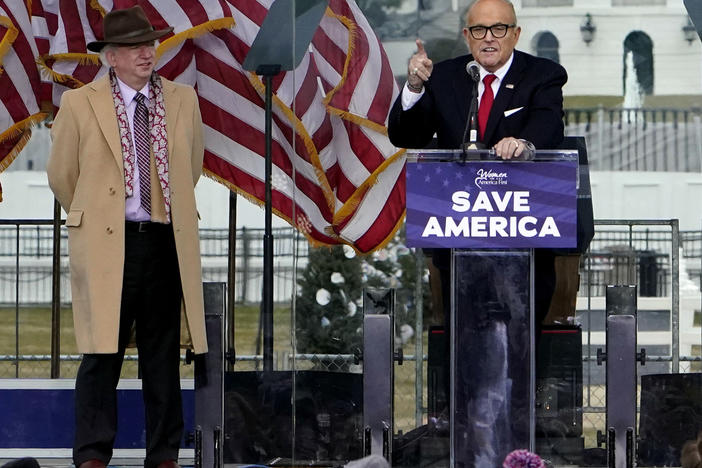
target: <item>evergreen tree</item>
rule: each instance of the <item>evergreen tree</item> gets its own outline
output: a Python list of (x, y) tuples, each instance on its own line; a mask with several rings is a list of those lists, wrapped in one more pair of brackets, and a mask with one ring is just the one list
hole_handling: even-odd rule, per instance
[[(334, 354), (351, 354), (362, 347), (362, 328), (363, 324), (362, 297), (363, 288), (395, 288), (395, 325), (398, 342), (405, 342), (414, 334), (415, 316), (415, 292), (416, 258), (403, 242), (405, 231), (401, 231), (386, 247), (366, 257), (358, 257), (350, 247), (310, 248), (308, 262), (298, 282), (298, 293), (296, 303), (297, 351), (303, 353)], [(430, 310), (430, 297), (426, 278), (423, 282), (424, 315)]]
[[(404, 343), (415, 334), (416, 314), (415, 286), (416, 278), (416, 255), (404, 244), (405, 236), (404, 227), (384, 248), (374, 252), (367, 260), (367, 265), (364, 269), (373, 284), (379, 284), (379, 287), (395, 289), (395, 302), (394, 319), (397, 344)], [(428, 284), (428, 272), (423, 265), (424, 277), (422, 282), (423, 300), (423, 316), (425, 320), (431, 314), (431, 297)]]
[(343, 354), (352, 353), (361, 346), (362, 324), (362, 260), (354, 255), (348, 258), (342, 245), (332, 247), (310, 248), (307, 264), (298, 283), (299, 288), (296, 302), (297, 350), (303, 353)]

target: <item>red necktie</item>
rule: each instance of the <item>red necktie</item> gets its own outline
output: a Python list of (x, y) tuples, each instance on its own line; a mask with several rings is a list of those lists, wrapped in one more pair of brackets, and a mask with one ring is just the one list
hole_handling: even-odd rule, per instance
[(484, 134), (491, 108), (494, 100), (494, 96), (491, 84), (497, 77), (493, 74), (488, 74), (483, 79), (483, 81), (485, 88), (480, 101), (478, 112), (478, 118), (480, 138), (482, 139)]

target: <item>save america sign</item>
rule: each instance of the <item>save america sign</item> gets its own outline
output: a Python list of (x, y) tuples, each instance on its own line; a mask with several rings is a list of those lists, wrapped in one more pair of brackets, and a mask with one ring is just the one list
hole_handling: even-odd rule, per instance
[(577, 161), (504, 162), (500, 161), (468, 161), (464, 163), (456, 162), (420, 162), (407, 164), (407, 244), (412, 247), (443, 248), (568, 248), (576, 246), (576, 200)]

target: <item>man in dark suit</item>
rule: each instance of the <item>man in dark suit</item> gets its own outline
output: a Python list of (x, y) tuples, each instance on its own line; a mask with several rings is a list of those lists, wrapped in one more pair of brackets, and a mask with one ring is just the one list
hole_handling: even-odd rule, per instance
[[(463, 35), (472, 54), (450, 59), (434, 65), (425, 52), (421, 40), (417, 40), (418, 51), (409, 59), (408, 80), (393, 106), (389, 119), (388, 131), (391, 142), (401, 148), (425, 148), (436, 133), (438, 148), (455, 149), (462, 147), (473, 83), (466, 70), (466, 65), (474, 59), (480, 65), (479, 102), (484, 103), (486, 77), (494, 76), (488, 93), (492, 92), (493, 100), (486, 122), (479, 118), (480, 141), (503, 159), (525, 157), (525, 150), (558, 148), (564, 136), (562, 87), (568, 79), (564, 68), (552, 61), (514, 50), (521, 32), (512, 3), (506, 0), (478, 0), (468, 9)], [(555, 281), (553, 266), (553, 253), (538, 249), (535, 256), (537, 282), (535, 296), (536, 322), (538, 326), (547, 313)], [(448, 270), (448, 261), (442, 259), (447, 253), (436, 252), (434, 263), (442, 270)], [(448, 284), (442, 280), (444, 310), (448, 310)]]
[(562, 142), (564, 129), (562, 87), (568, 78), (565, 69), (552, 61), (514, 50), (522, 30), (517, 25), (513, 6), (505, 0), (477, 0), (468, 11), (463, 35), (472, 54), (447, 60), (434, 65), (427, 55), (420, 40), (417, 40), (418, 50), (409, 61), (407, 82), (391, 111), (388, 130), (391, 141), (401, 148), (424, 148), (436, 132), (439, 148), (460, 148), (467, 119), (473, 83), (466, 71), (466, 64), (475, 59), (480, 66), (479, 102), (483, 102), (485, 76), (492, 75), (496, 77), (490, 85), (494, 98), (485, 127), (480, 129), (480, 140), (488, 147), (494, 148), (498, 156), (507, 159), (521, 155), (529, 142), (539, 149), (555, 148)]
[[(391, 142), (401, 148), (424, 148), (436, 133), (438, 147), (444, 149), (459, 149), (463, 142), (473, 84), (465, 66), (474, 59), (480, 65), (479, 102), (484, 103), (486, 77), (494, 76), (490, 88), (494, 99), (486, 121), (479, 119), (480, 141), (503, 159), (524, 156), (525, 150), (558, 148), (564, 136), (562, 87), (568, 79), (564, 68), (552, 61), (514, 50), (521, 32), (512, 3), (506, 0), (478, 0), (468, 9), (463, 35), (472, 54), (447, 60), (434, 65), (425, 52), (421, 40), (417, 40), (418, 51), (411, 57), (408, 67), (408, 80), (393, 106), (389, 118), (388, 131)], [(535, 299), (536, 324), (540, 324), (547, 313), (555, 282), (553, 254), (548, 251), (538, 250), (535, 256), (536, 270), (539, 281), (536, 286)], [(434, 263), (442, 270), (448, 270), (448, 262), (443, 258), (447, 253), (437, 253)], [(444, 311), (448, 309), (448, 284), (442, 280)]]
[[(428, 57), (420, 40), (417, 41), (418, 50), (409, 61), (407, 81), (390, 114), (388, 130), (391, 142), (401, 148), (424, 148), (436, 134), (438, 148), (457, 149), (463, 144), (474, 82), (465, 68), (474, 59), (479, 65), (478, 102), (478, 137), (485, 147), (494, 149), (497, 156), (506, 159), (529, 157), (535, 149), (553, 149), (560, 145), (564, 136), (562, 87), (567, 79), (566, 71), (557, 63), (514, 50), (521, 33), (513, 6), (508, 0), (476, 0), (467, 11), (463, 34), (471, 54), (434, 64)], [(473, 466), (495, 466), (502, 450), (500, 436), (489, 427), (494, 424), (494, 414), (486, 416), (465, 430), (456, 429), (458, 437), (465, 432), (466, 444), (456, 449), (456, 465)], [(505, 314), (494, 314), (492, 323), (487, 324), (479, 318), (486, 312), (472, 310), (482, 331), (467, 341), (474, 350), (475, 366), (490, 375), (490, 357), (500, 352), (499, 334), (505, 335)], [(548, 310), (555, 283), (554, 254), (546, 250), (537, 250), (535, 254), (535, 319), (537, 331)], [(468, 404), (467, 413), (474, 414), (472, 407), (502, 406), (503, 402), (488, 401), (487, 394), (499, 396), (504, 380), (497, 377), (488, 382), (465, 382), (458, 376), (456, 403), (460, 393)], [(433, 261), (441, 275), (442, 302), (447, 330), (449, 325), (450, 261), (449, 251), (443, 249), (433, 252)], [(478, 296), (491, 274), (498, 278), (506, 273), (498, 268), (485, 273), (481, 283), (470, 286)], [(529, 436), (522, 433), (508, 435), (518, 442)], [(495, 350), (485, 349), (485, 343), (495, 343)], [(509, 379), (526, 377), (516, 376), (510, 368)], [(506, 431), (518, 432), (517, 425)], [(459, 407), (452, 414), (466, 409)], [(496, 367), (491, 374), (499, 373)]]

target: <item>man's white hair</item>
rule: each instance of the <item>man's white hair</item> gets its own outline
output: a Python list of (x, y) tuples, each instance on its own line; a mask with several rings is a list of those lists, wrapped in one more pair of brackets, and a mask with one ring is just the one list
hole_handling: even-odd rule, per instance
[[(102, 64), (109, 67), (109, 63), (107, 59), (106, 53), (110, 50), (115, 51), (119, 47), (115, 44), (107, 44), (100, 50), (99, 55), (100, 60)], [(159, 44), (159, 41), (154, 41), (154, 47), (157, 48)]]
[(116, 50), (116, 45), (112, 44), (107, 44), (100, 50), (99, 54), (100, 60), (102, 64), (109, 67), (110, 66), (106, 56), (107, 51), (110, 50)]

